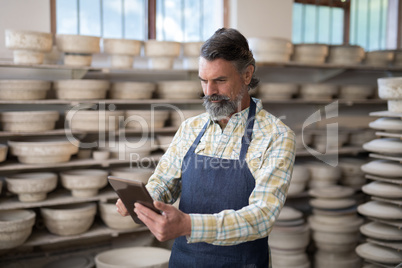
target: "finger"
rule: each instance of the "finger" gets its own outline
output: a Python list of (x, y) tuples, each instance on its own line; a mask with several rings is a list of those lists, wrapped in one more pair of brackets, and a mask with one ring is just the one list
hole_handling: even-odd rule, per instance
[(157, 221), (158, 217), (160, 217), (161, 216), (149, 208), (139, 203), (135, 203), (135, 207), (134, 211), (135, 213), (143, 215), (143, 216), (148, 218), (153, 221)]

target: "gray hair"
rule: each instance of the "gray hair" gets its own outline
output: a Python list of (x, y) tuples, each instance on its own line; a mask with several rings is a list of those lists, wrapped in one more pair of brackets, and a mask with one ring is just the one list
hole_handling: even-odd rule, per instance
[(220, 28), (207, 40), (205, 42), (201, 48), (201, 57), (202, 57), (209, 61), (212, 61), (220, 58), (232, 62), (239, 73), (243, 73), (250, 64), (254, 67), (254, 71), (252, 75), (252, 78), (248, 86), (249, 89), (254, 88), (258, 85), (259, 79), (255, 75), (256, 66), (255, 65), (255, 60), (252, 53), (249, 48), (247, 40), (238, 30), (230, 28)]

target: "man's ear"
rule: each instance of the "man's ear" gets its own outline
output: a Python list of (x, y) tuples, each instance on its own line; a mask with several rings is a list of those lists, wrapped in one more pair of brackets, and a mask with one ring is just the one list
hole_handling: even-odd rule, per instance
[(243, 74), (243, 78), (245, 85), (249, 85), (251, 81), (253, 73), (254, 73), (254, 67), (253, 65), (249, 65), (246, 69), (244, 73)]

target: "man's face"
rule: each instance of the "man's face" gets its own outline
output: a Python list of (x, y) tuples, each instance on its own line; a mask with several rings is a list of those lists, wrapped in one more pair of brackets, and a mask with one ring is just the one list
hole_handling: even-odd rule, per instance
[(232, 63), (223, 59), (218, 59), (211, 61), (209, 61), (201, 57), (199, 65), (199, 76), (205, 97), (204, 98), (204, 105), (207, 111), (215, 121), (230, 117), (230, 115), (240, 110), (241, 110), (241, 102), (248, 89), (248, 84), (247, 77), (238, 73)]

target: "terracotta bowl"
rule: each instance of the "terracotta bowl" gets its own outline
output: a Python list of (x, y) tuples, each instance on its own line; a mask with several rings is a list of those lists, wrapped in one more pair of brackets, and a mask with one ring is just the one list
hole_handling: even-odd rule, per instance
[(156, 83), (146, 82), (113, 82), (110, 91), (111, 98), (114, 99), (151, 99), (154, 91), (155, 91), (156, 87)]
[(45, 99), (47, 93), (51, 86), (51, 83), (47, 81), (33, 80), (0, 80), (0, 100), (34, 100)]
[(191, 117), (197, 116), (203, 113), (205, 113), (205, 110), (187, 110), (179, 109), (181, 110), (173, 111), (170, 113), (171, 119), (172, 126), (179, 127), (183, 121)]
[(59, 80), (54, 82), (53, 84), (56, 91), (56, 97), (59, 99), (75, 100), (76, 99), (106, 99), (106, 94), (109, 89), (110, 85), (109, 81), (98, 80), (88, 79), (77, 80), (76, 78), (72, 80)]
[(153, 110), (155, 111), (149, 110), (125, 110), (125, 127), (130, 128), (149, 131), (153, 129), (159, 129), (164, 127), (165, 123), (169, 116), (169, 114), (167, 111)]
[(66, 112), (66, 121), (68, 121), (71, 130), (84, 131), (113, 131), (119, 129), (120, 120), (123, 120), (124, 116), (124, 111), (107, 111), (82, 110), (74, 111), (76, 110), (71, 110)]
[(41, 138), (32, 138), (26, 139), (22, 141), (8, 141), (10, 148), (11, 154), (18, 157), (18, 160), (22, 163), (30, 164), (53, 163), (58, 163), (70, 161), (71, 155), (78, 153), (79, 141), (75, 140), (70, 141), (64, 138), (54, 137), (49, 137)]
[(3, 144), (0, 144), (0, 162), (2, 162), (6, 160), (8, 151), (8, 146)]
[(103, 170), (93, 169), (81, 169), (75, 170), (65, 171), (60, 173), (61, 181), (62, 185), (67, 189), (71, 190), (72, 196), (77, 197), (89, 197), (96, 196), (99, 190), (107, 185), (107, 180), (108, 172)]
[(158, 98), (167, 99), (195, 99), (199, 98), (202, 94), (202, 89), (200, 81), (177, 80), (178, 81), (162, 81), (157, 83), (157, 87), (156, 92)]
[(57, 174), (49, 172), (37, 172), (35, 173), (26, 173), (13, 175), (6, 177), (6, 181), (8, 190), (13, 193), (18, 194), (18, 197), (21, 202), (35, 202), (45, 200), (47, 196), (47, 193), (52, 191), (56, 188), (58, 180)]
[(52, 233), (56, 235), (64, 236), (68, 236), (81, 234), (85, 232), (89, 229), (93, 222), (96, 212), (97, 206), (93, 203), (81, 203), (75, 204), (63, 205), (51, 207), (43, 208), (45, 207), (40, 208), (40, 211), (47, 229)]
[(130, 247), (126, 248), (114, 249), (102, 252), (96, 255), (95, 258), (96, 268), (120, 268), (127, 267), (150, 268), (167, 268), (168, 266), (171, 251), (166, 249), (153, 247)]
[(4, 210), (0, 212), (0, 249), (7, 249), (16, 247), (21, 245), (25, 242), (32, 232), (32, 228), (35, 222), (36, 215), (33, 211), (29, 210)]
[(116, 200), (112, 200), (108, 202), (99, 202), (99, 206), (100, 214), (102, 221), (110, 228), (120, 230), (128, 230), (137, 228), (142, 226), (144, 225), (136, 224), (130, 216), (128, 216), (124, 217), (119, 214), (116, 209)]
[(140, 181), (146, 184), (153, 173), (153, 169), (149, 168), (143, 168), (123, 167), (121, 168), (115, 168), (111, 169), (111, 175), (118, 177)]
[(38, 132), (50, 130), (54, 129), (56, 122), (60, 117), (58, 111), (14, 111), (12, 112), (4, 112), (0, 113), (0, 120), (2, 127), (4, 131), (17, 132)]

